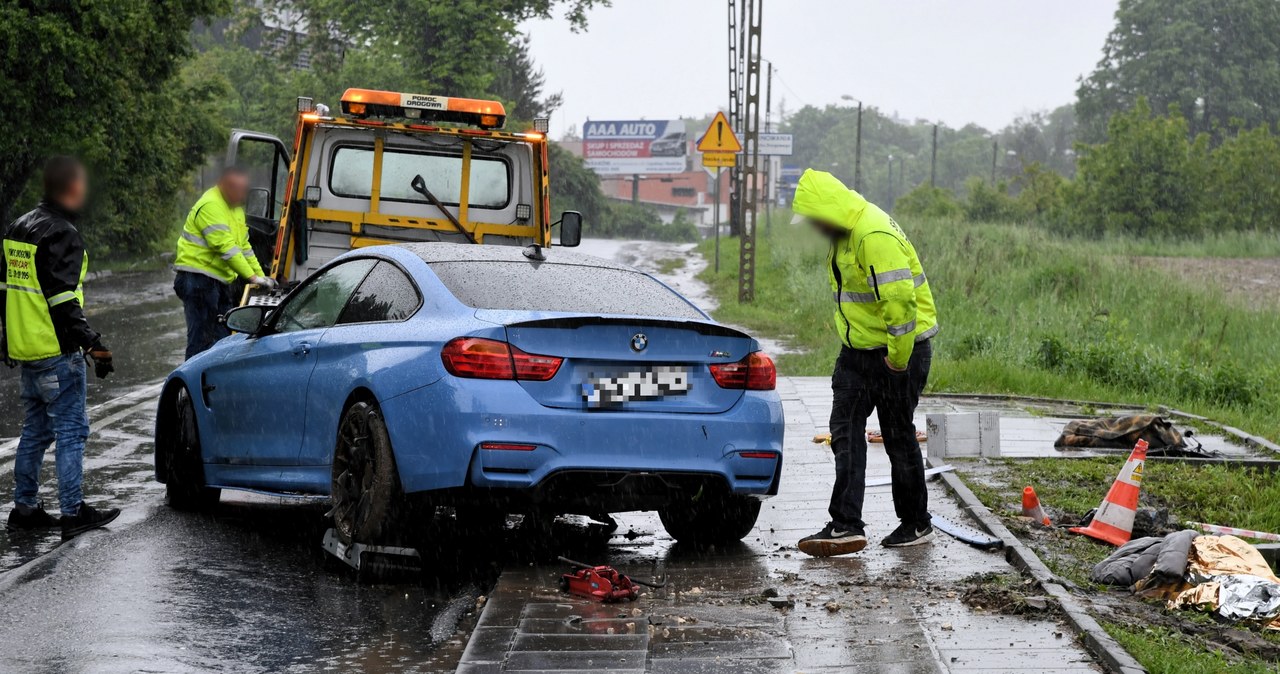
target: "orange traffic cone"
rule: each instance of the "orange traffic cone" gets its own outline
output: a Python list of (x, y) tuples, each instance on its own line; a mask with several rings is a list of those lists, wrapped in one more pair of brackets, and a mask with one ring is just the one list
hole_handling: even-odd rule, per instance
[(1089, 526), (1070, 528), (1071, 532), (1078, 533), (1119, 546), (1130, 540), (1139, 496), (1143, 471), (1148, 445), (1145, 440), (1139, 440), (1123, 468), (1096, 512)]
[(1052, 527), (1052, 522), (1045, 512), (1035, 491), (1031, 485), (1024, 488), (1022, 503), (1023, 516), (1031, 518), (1034, 521), (1047, 527)]

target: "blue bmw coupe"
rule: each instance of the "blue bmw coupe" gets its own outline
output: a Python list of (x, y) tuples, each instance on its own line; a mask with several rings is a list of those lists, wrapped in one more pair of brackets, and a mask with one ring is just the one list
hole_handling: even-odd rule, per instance
[(216, 504), (221, 488), (331, 497), (334, 530), (346, 541), (373, 542), (386, 532), (406, 525), (406, 500), (453, 506), (457, 512), (587, 514), (656, 509), (667, 531), (678, 540), (708, 543), (741, 539), (753, 528), (763, 498), (776, 493), (782, 467), (783, 417), (773, 362), (751, 337), (715, 321), (663, 283), (635, 269), (561, 249), (540, 254), (514, 247), (427, 243), (364, 248), (342, 255), (301, 283), (275, 307), (243, 306), (224, 317), (233, 334), (172, 372), (160, 398), (156, 435), (156, 472), (175, 508), (196, 509)]

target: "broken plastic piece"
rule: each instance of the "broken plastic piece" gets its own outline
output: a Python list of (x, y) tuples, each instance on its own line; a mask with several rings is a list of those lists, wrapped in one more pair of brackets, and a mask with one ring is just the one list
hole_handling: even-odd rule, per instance
[(939, 515), (931, 514), (932, 526), (965, 543), (984, 550), (996, 550), (1004, 548), (1004, 543), (1001, 539), (986, 535), (979, 531), (965, 525), (959, 524)]

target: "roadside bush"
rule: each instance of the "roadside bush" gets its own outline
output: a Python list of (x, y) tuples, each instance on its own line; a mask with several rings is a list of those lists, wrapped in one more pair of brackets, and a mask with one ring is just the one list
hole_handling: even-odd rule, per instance
[(1025, 215), (1018, 202), (1008, 194), (1008, 186), (1003, 181), (994, 186), (980, 177), (972, 176), (966, 182), (967, 198), (963, 206), (966, 219), (975, 222), (1013, 222), (1023, 220)]
[(1114, 115), (1109, 124), (1107, 142), (1096, 145), (1078, 145), (1077, 178), (1066, 195), (1067, 211), (1066, 225), (1070, 231), (1095, 235), (1107, 232), (1144, 236), (1161, 234), (1184, 236), (1202, 232), (1201, 206), (1204, 202), (1208, 160), (1208, 138), (1202, 135), (1189, 142), (1187, 121), (1173, 107), (1166, 117), (1153, 116), (1146, 98), (1139, 98), (1133, 110)]
[(1020, 211), (1031, 217), (1042, 220), (1056, 216), (1060, 213), (1064, 205), (1064, 186), (1067, 181), (1063, 176), (1047, 168), (1039, 162), (1033, 162), (1024, 168), (1022, 173), (1015, 178), (1014, 186), (1018, 191), (1016, 199)]
[(916, 217), (952, 218), (959, 216), (962, 212), (961, 206), (951, 191), (943, 188), (933, 187), (926, 183), (916, 187), (897, 200), (893, 207), (894, 215), (905, 218)]
[(1208, 203), (1212, 211), (1210, 220), (1212, 229), (1257, 230), (1280, 230), (1280, 137), (1273, 135), (1269, 127), (1261, 126), (1252, 130), (1242, 131), (1229, 138), (1211, 153)]
[(587, 232), (591, 236), (610, 238), (642, 239), (677, 242), (693, 242), (699, 239), (696, 227), (683, 211), (678, 212), (673, 222), (669, 225), (663, 222), (657, 212), (647, 206), (634, 204), (627, 202), (614, 202), (609, 205), (600, 222), (593, 225)]

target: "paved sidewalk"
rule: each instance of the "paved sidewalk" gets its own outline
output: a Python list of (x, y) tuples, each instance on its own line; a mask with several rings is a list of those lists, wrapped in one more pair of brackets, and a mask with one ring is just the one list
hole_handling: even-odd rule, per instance
[[(810, 443), (813, 434), (826, 431), (831, 401), (827, 378), (784, 378), (779, 380), (787, 421), (786, 460), (780, 495), (766, 503), (756, 530), (739, 546), (708, 552), (690, 551), (671, 541), (651, 514), (628, 516), (605, 548), (587, 562), (612, 564), (643, 579), (659, 568), (669, 576), (668, 587), (648, 592), (634, 603), (603, 605), (556, 592), (559, 564), (505, 570), (486, 606), (464, 654), (460, 672), (596, 671), (773, 673), (778, 672), (1101, 672), (1065, 626), (1048, 616), (1035, 619), (977, 611), (961, 601), (959, 581), (978, 573), (1012, 571), (1000, 553), (981, 552), (941, 534), (933, 545), (897, 550), (881, 548), (877, 541), (895, 526), (889, 487), (869, 488), (865, 510), (872, 544), (858, 556), (812, 559), (794, 550), (795, 541), (825, 524), (833, 461), (828, 447)], [(931, 511), (958, 521), (966, 521), (940, 483), (930, 482)], [(887, 477), (890, 467), (882, 450), (872, 445), (868, 463), (869, 477)], [(796, 602), (793, 609), (776, 609), (761, 598), (768, 589)]]

